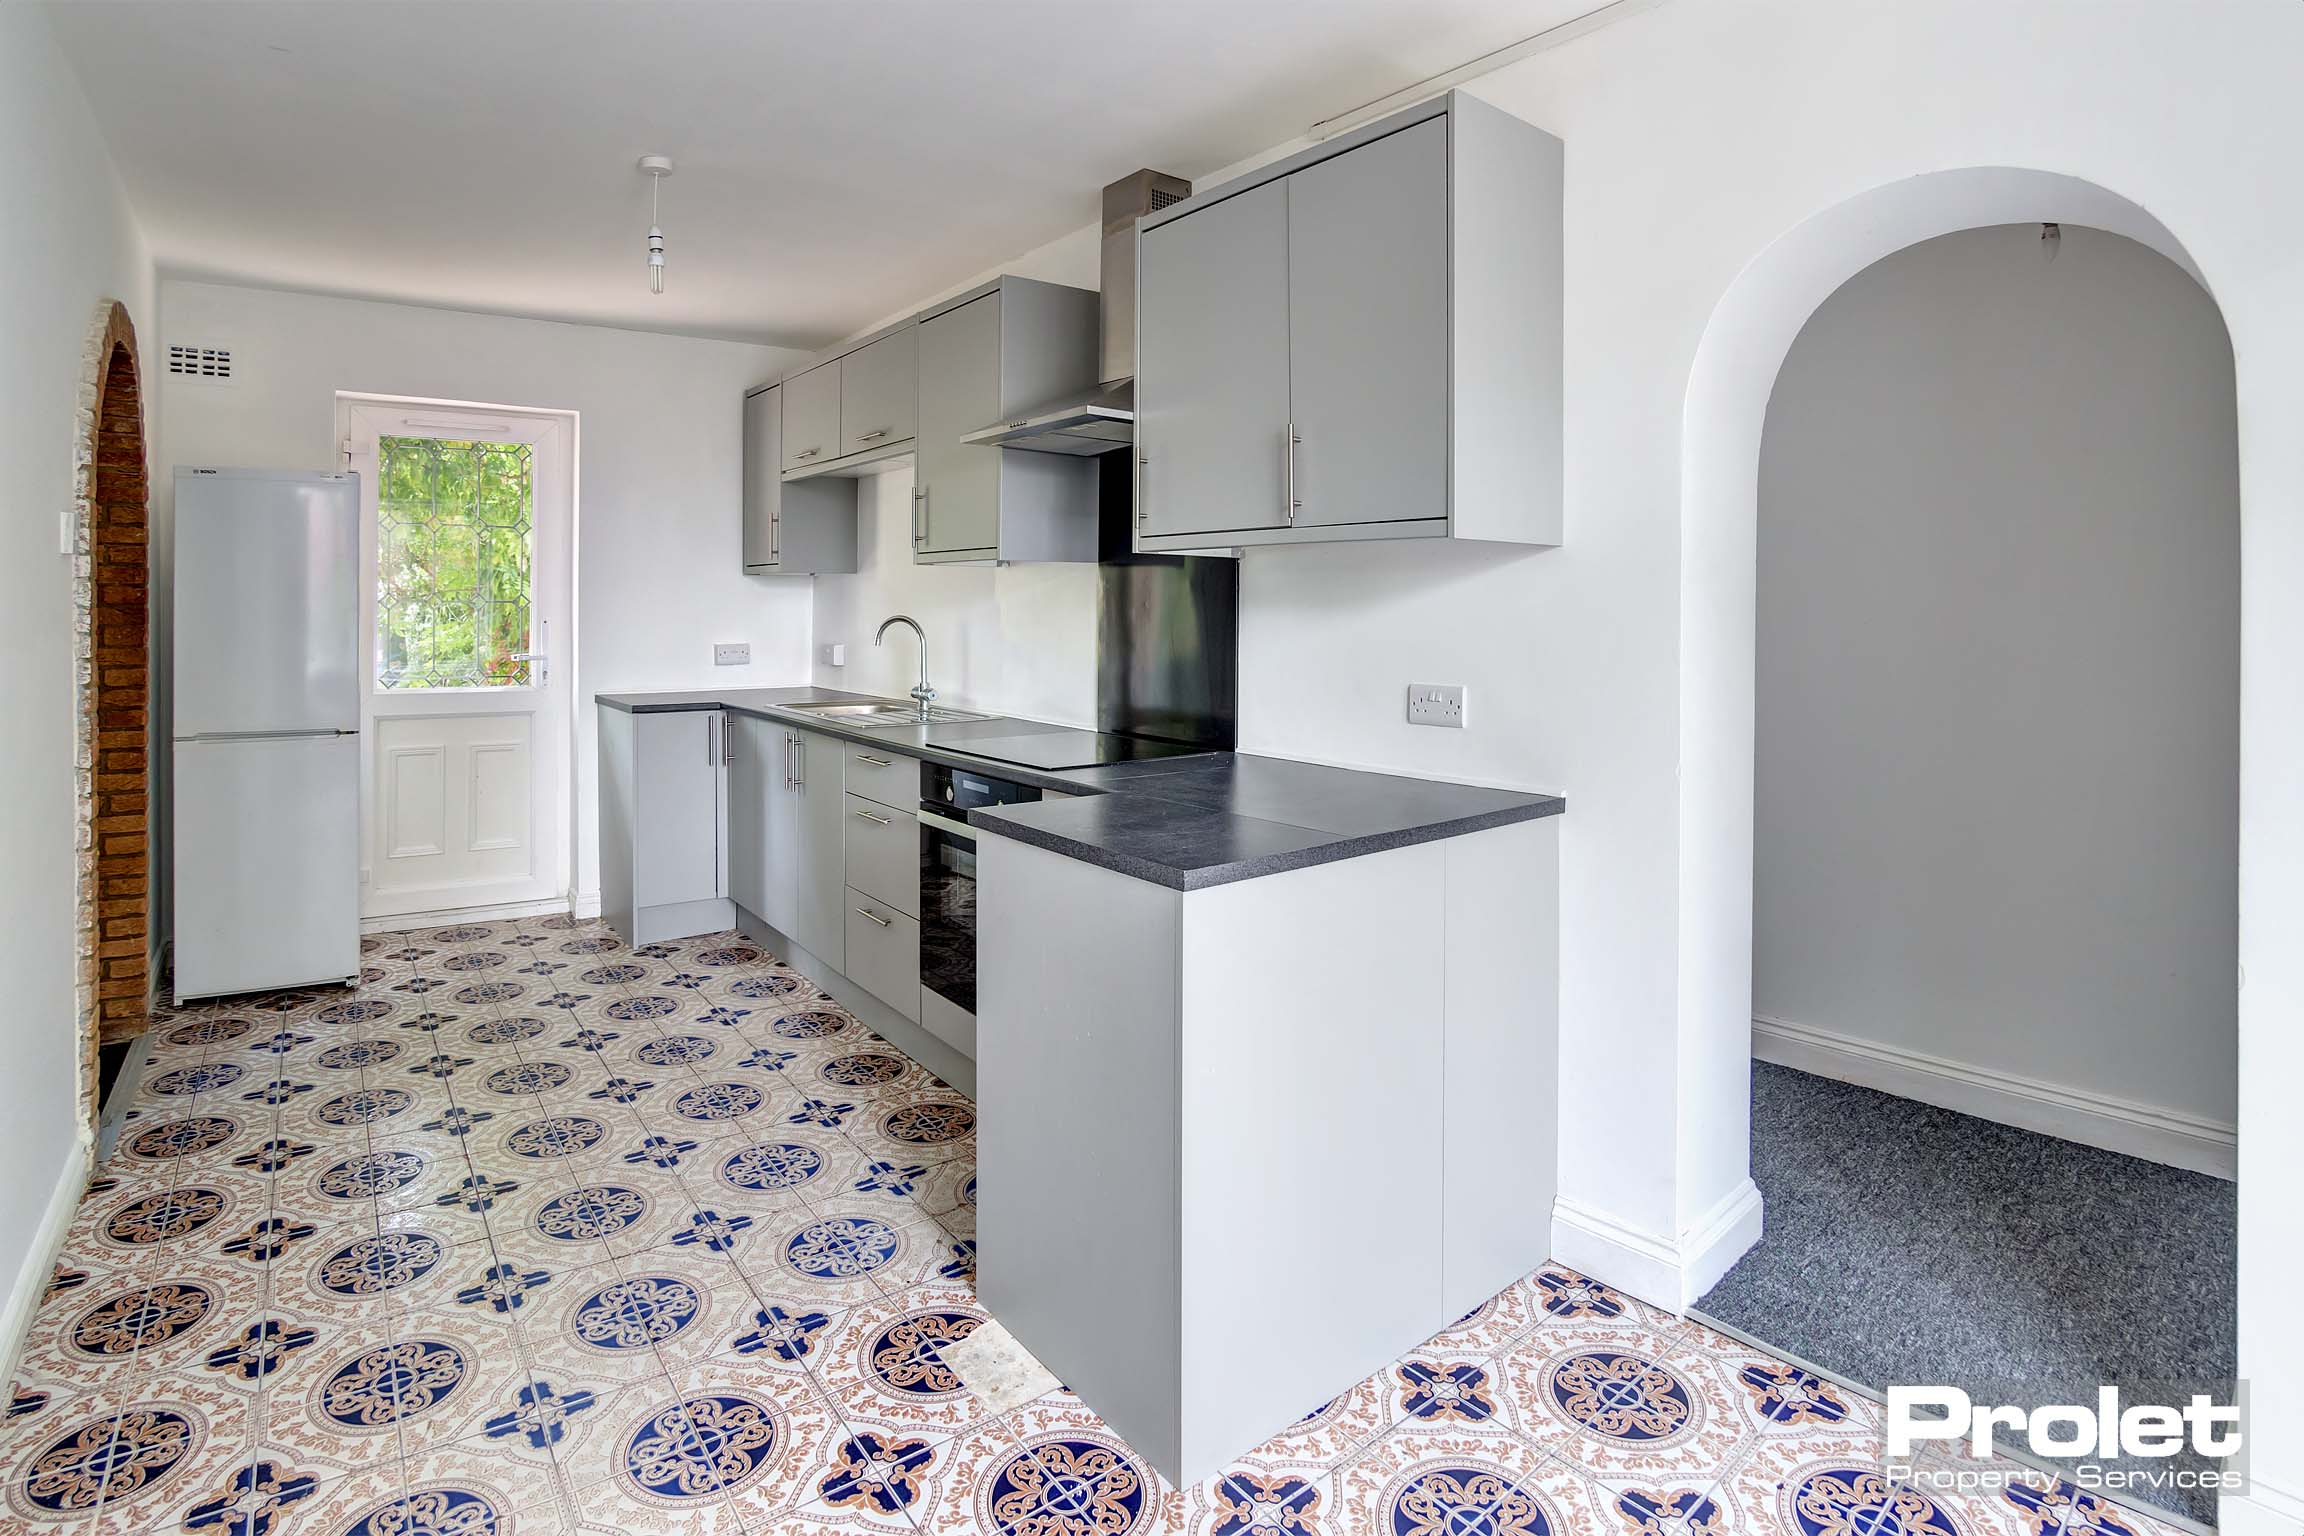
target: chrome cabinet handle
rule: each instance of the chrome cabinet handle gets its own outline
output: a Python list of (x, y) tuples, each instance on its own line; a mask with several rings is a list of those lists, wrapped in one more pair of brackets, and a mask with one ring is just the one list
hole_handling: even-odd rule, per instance
[(1137, 526), (1141, 528), (1148, 526), (1148, 506), (1146, 494), (1148, 483), (1149, 454), (1139, 456), (1135, 493), (1137, 509)]
[(858, 434), (857, 441), (868, 443), (888, 436), (890, 429), (885, 427)]
[(861, 907), (851, 909), (857, 914), (865, 917), (885, 929), (892, 928), (892, 920), (878, 915)]
[(924, 548), (926, 540), (926, 520), (928, 489), (926, 485), (916, 485), (913, 495), (913, 541), (916, 549)]
[(822, 451), (820, 445), (797, 451), (794, 456), (796, 460), (807, 460), (818, 456)]
[(780, 514), (774, 514), (771, 519), (771, 547), (769, 553), (770, 563), (777, 563), (780, 558)]
[(871, 766), (880, 767), (891, 766), (890, 760), (864, 753), (855, 753), (854, 760)]
[(717, 732), (718, 712), (707, 712), (706, 757), (707, 765), (717, 765), (720, 760), (720, 754), (717, 742)]
[(857, 809), (852, 811), (852, 815), (884, 828), (892, 824), (890, 819)]
[(1293, 524), (1301, 504), (1297, 491), (1297, 447), (1301, 445), (1302, 439), (1291, 420), (1287, 423), (1284, 450), (1284, 515), (1286, 523)]
[(722, 711), (720, 730), (722, 744), (721, 761), (725, 764), (733, 764), (735, 760), (735, 738), (732, 721)]

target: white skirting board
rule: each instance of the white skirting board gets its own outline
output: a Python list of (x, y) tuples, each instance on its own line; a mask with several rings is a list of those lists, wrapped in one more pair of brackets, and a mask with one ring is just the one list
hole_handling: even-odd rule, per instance
[(1649, 1303), (1679, 1314), (1709, 1290), (1762, 1235), (1763, 1197), (1748, 1177), (1728, 1192), (1674, 1241), (1639, 1228), (1565, 1194), (1555, 1201), (1551, 1251), (1558, 1262)]
[(2229, 1179), (2236, 1177), (2236, 1127), (2231, 1123), (1984, 1068), (1774, 1017), (1754, 1016), (1751, 1053), (1760, 1060), (2090, 1146)]
[(4, 1316), (0, 1320), (0, 1382), (14, 1381), (17, 1364), (30, 1326), (39, 1307), (55, 1263), (74, 1218), (87, 1183), (90, 1166), (90, 1152), (85, 1138), (76, 1137), (8, 1297)]

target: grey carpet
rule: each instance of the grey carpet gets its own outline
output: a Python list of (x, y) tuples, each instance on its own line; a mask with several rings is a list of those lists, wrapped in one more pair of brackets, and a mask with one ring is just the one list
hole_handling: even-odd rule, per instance
[[(2235, 1186), (2222, 1180), (2083, 1146), (1757, 1061), (1753, 1065), (1752, 1173), (1765, 1199), (1765, 1237), (1699, 1302), (1698, 1310), (1865, 1387), (1944, 1382), (2026, 1407), (2056, 1402), (2093, 1404), (2098, 1383), (2164, 1391), (2171, 1386), (2225, 1392), (2235, 1369)], [(2213, 1500), (2194, 1492), (2139, 1495), (2204, 1523), (2214, 1522)]]

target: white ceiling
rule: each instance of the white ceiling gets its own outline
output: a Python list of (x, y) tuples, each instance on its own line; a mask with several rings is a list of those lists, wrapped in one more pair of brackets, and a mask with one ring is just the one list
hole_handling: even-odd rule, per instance
[[(163, 270), (171, 274), (605, 324), (816, 346), (1093, 220), (1099, 186), (1144, 164), (1195, 177), (1301, 133), (1312, 123), (1594, 8), (1596, 0), (864, 0), (301, 3), (138, 0), (47, 7), (86, 88)], [(679, 171), (663, 188), (669, 291), (646, 291), (647, 182), (633, 162), (649, 151), (673, 155)]]

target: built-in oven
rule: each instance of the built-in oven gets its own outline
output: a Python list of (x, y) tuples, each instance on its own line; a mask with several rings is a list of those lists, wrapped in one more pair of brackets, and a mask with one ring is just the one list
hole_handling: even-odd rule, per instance
[(1032, 802), (1043, 798), (1040, 789), (969, 770), (925, 761), (918, 819), (921, 849), (920, 960), (921, 986), (972, 1017), (976, 1011), (976, 837), (964, 819), (969, 808)]

